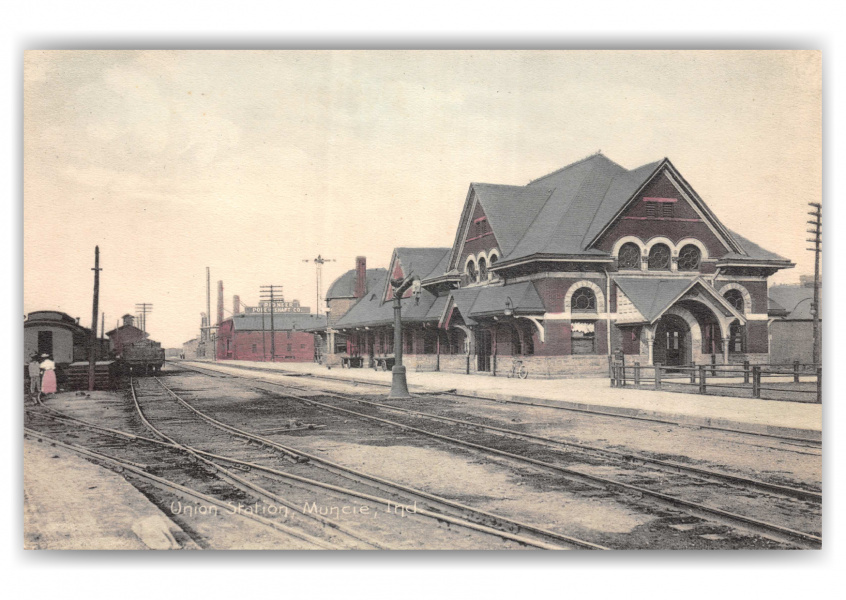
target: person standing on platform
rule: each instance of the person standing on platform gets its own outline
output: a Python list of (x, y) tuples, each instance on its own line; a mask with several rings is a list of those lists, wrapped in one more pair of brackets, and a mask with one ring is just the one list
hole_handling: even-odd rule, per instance
[(30, 358), (28, 365), (28, 374), (30, 381), (30, 397), (35, 403), (40, 396), (41, 390), (41, 371), (37, 353), (33, 353)]
[(56, 376), (55, 371), (55, 365), (50, 356), (46, 354), (41, 354), (42, 361), (40, 364), (40, 368), (43, 373), (41, 383), (41, 390), (39, 394), (39, 400), (42, 394), (55, 394), (57, 390)]

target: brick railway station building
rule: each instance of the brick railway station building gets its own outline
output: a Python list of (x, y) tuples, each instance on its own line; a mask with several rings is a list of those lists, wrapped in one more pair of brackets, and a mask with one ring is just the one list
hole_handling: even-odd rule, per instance
[(510, 370), (514, 357), (523, 360), (534, 378), (607, 373), (609, 357), (619, 349), (632, 363), (674, 365), (740, 362), (764, 363), (770, 361), (768, 277), (794, 264), (727, 229), (667, 158), (628, 171), (599, 153), (521, 186), (471, 183), (451, 248), (396, 248), (382, 277), (367, 275), (366, 289), (351, 306), (332, 310), (329, 329), (346, 338), (345, 355), (363, 357), (365, 365), (393, 353), (393, 315), (390, 279), (414, 276), (419, 283), (407, 291), (402, 301), (404, 360), (409, 369), (499, 374)]

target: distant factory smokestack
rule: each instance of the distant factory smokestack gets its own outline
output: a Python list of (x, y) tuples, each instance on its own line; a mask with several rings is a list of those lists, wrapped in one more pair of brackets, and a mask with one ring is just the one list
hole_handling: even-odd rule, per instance
[(233, 295), (233, 315), (241, 314), (240, 313), (240, 299), (239, 295)]
[(217, 325), (219, 325), (223, 322), (224, 318), (224, 306), (223, 285), (223, 281), (219, 279), (218, 284), (218, 292), (217, 315)]

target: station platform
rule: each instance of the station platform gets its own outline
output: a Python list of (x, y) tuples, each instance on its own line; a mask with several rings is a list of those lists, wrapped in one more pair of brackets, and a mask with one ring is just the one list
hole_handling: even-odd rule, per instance
[(68, 450), (24, 438), (24, 548), (50, 550), (133, 550), (197, 548), (185, 533), (155, 505), (122, 477), (114, 472), (91, 463)]
[[(822, 405), (806, 403), (680, 393), (665, 391), (612, 388), (608, 378), (528, 379), (524, 380), (499, 377), (438, 372), (407, 372), (407, 380), (411, 394), (451, 391), (466, 396), (488, 398), (504, 402), (512, 401), (551, 405), (590, 412), (652, 419), (692, 426), (711, 427), (818, 441), (822, 440)], [(344, 369), (335, 366), (331, 369), (315, 363), (277, 363), (238, 361), (223, 361), (217, 362), (197, 361), (199, 366), (226, 370), (227, 365), (265, 368), (304, 375), (308, 374), (339, 380), (389, 385), (393, 374), (366, 368)]]

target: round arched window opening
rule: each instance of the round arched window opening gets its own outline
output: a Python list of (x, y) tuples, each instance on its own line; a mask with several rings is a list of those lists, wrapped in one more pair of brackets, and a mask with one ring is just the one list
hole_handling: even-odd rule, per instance
[(695, 271), (699, 269), (701, 258), (701, 252), (699, 248), (692, 244), (687, 244), (679, 251), (678, 266), (679, 271)]
[(669, 247), (663, 244), (656, 244), (650, 251), (648, 261), (648, 268), (651, 270), (669, 270), (671, 256)]
[(573, 295), (571, 299), (571, 312), (596, 312), (596, 297), (593, 291), (590, 288), (584, 287), (577, 290)]
[(743, 314), (745, 306), (743, 295), (739, 290), (733, 289), (729, 289), (724, 295), (724, 297), (732, 307), (736, 309), (739, 313)]
[(484, 281), (488, 278), (488, 274), (487, 265), (485, 258), (479, 258), (479, 281)]
[[(494, 253), (489, 256), (489, 266), (492, 267), (497, 263), (498, 259), (498, 255)], [(489, 278), (492, 280), (497, 278), (496, 274), (490, 271), (489, 272)]]
[(471, 260), (467, 265), (467, 272), (468, 278), (470, 282), (475, 282), (477, 279), (477, 271), (475, 262)]
[(640, 248), (637, 244), (630, 242), (623, 244), (618, 255), (618, 269), (640, 269), (641, 252)]

